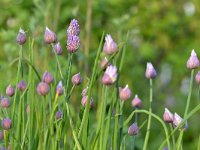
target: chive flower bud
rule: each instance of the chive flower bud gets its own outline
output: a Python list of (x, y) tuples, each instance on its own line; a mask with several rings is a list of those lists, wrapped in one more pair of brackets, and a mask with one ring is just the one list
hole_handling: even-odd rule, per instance
[(0, 141), (4, 139), (4, 135), (3, 131), (0, 131)]
[(80, 32), (78, 21), (76, 19), (72, 19), (68, 28), (67, 29), (67, 35), (68, 37), (72, 35), (74, 35), (79, 36)]
[(139, 98), (137, 94), (136, 94), (134, 98), (131, 103), (133, 107), (140, 108), (142, 107), (142, 102), (140, 98)]
[(55, 52), (58, 54), (56, 55), (61, 55), (63, 51), (63, 50), (61, 46), (60, 42), (57, 42), (54, 46)]
[(163, 120), (167, 123), (173, 123), (174, 117), (172, 113), (166, 108), (165, 109), (163, 116)]
[(138, 128), (137, 124), (133, 123), (128, 129), (128, 133), (130, 136), (134, 136), (138, 134), (139, 132), (139, 126)]
[(69, 37), (68, 35), (67, 44), (67, 50), (71, 53), (73, 53), (77, 51), (80, 45), (80, 40), (78, 36), (74, 35), (70, 35)]
[(4, 99), (3, 97), (0, 103), (1, 107), (4, 108), (8, 108), (10, 105), (10, 100), (9, 99), (4, 97)]
[[(182, 123), (183, 119), (176, 113), (175, 112), (173, 120), (173, 124), (174, 128), (175, 128)], [(184, 129), (185, 130), (189, 129), (188, 128), (188, 124), (186, 121)], [(180, 129), (182, 129), (181, 126)]]
[(101, 61), (100, 66), (100, 68), (105, 70), (107, 66), (108, 66), (112, 65), (109, 63), (107, 58), (106, 57)]
[(57, 96), (61, 96), (62, 95), (64, 91), (63, 88), (62, 81), (59, 81), (59, 82), (56, 88), (56, 93), (59, 95)]
[(112, 38), (111, 35), (107, 34), (105, 38), (105, 42), (103, 47), (103, 51), (107, 54), (110, 55), (114, 53), (114, 51), (115, 53), (117, 49), (117, 45)]
[(27, 87), (27, 83), (23, 80), (22, 80), (18, 83), (17, 87), (19, 91), (23, 92)]
[(116, 82), (117, 76), (117, 68), (118, 67), (114, 66), (111, 65), (107, 67), (105, 72), (102, 78), (102, 83), (105, 85), (110, 85), (114, 84), (115, 80)]
[(190, 69), (194, 69), (199, 67), (199, 62), (196, 52), (195, 53), (194, 48), (191, 53), (191, 55), (188, 60), (187, 63), (187, 68)]
[[(85, 107), (87, 103), (88, 96), (83, 96), (81, 102), (82, 106)], [(94, 106), (94, 102), (91, 96), (90, 103), (90, 107), (93, 108)]]
[(15, 91), (14, 87), (10, 84), (9, 84), (6, 89), (6, 95), (12, 97), (15, 93)]
[(2, 121), (2, 128), (6, 130), (10, 129), (12, 125), (12, 123), (11, 119), (7, 118), (4, 118)]
[(119, 96), (122, 101), (125, 101), (129, 99), (130, 98), (132, 94), (130, 89), (127, 84), (124, 88), (121, 88), (120, 86), (119, 91)]
[(147, 65), (145, 75), (147, 79), (151, 79), (155, 78), (157, 74), (156, 71), (153, 66), (152, 63), (148, 62)]
[(44, 35), (44, 40), (46, 44), (56, 43), (57, 42), (57, 38), (56, 34), (47, 27), (46, 27)]
[(56, 113), (56, 117), (57, 119), (61, 119), (63, 114), (61, 111), (57, 111)]
[(50, 89), (48, 84), (45, 82), (40, 82), (37, 87), (37, 93), (40, 95), (44, 96), (48, 94)]
[(50, 73), (47, 71), (45, 71), (42, 78), (42, 81), (45, 82), (50, 85), (50, 84), (54, 82), (54, 78), (51, 73)]
[(195, 80), (197, 84), (200, 84), (200, 72), (199, 70), (195, 77)]
[(71, 80), (74, 86), (75, 85), (80, 85), (82, 82), (82, 78), (80, 74), (81, 73), (76, 73), (78, 74), (73, 75)]
[(82, 97), (86, 96), (88, 88), (87, 86), (84, 90), (83, 88), (82, 94), (81, 92)]
[(23, 29), (20, 28), (18, 34), (16, 38), (16, 40), (19, 45), (21, 45), (25, 44), (26, 40), (26, 35)]

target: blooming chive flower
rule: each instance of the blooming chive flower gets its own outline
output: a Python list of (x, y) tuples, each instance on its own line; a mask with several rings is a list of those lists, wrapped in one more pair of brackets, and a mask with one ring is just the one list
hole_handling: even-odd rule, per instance
[(163, 115), (163, 120), (167, 123), (173, 123), (174, 116), (173, 115), (166, 107)]
[(62, 95), (64, 91), (62, 83), (62, 81), (59, 81), (59, 82), (56, 88), (56, 93), (59, 95), (57, 96), (61, 96)]
[[(88, 96), (83, 96), (81, 102), (83, 107), (85, 107), (87, 103)], [(94, 106), (94, 102), (91, 96), (90, 103), (90, 107), (93, 108)]]
[(6, 130), (11, 128), (12, 124), (12, 123), (11, 119), (5, 118), (4, 118), (1, 123), (2, 123), (2, 128)]
[(137, 124), (133, 123), (128, 129), (128, 134), (131, 136), (137, 135), (139, 132), (139, 126), (138, 128)]
[(149, 61), (147, 64), (145, 75), (147, 79), (151, 79), (155, 78), (157, 74), (156, 71), (153, 66)]
[(56, 34), (47, 27), (46, 27), (44, 35), (44, 40), (46, 44), (56, 43), (57, 42), (57, 38)]
[(9, 99), (4, 97), (4, 99), (3, 97), (0, 103), (1, 107), (4, 108), (8, 108), (10, 105), (10, 100)]
[[(175, 128), (182, 123), (183, 119), (176, 113), (174, 115), (173, 121), (173, 125)], [(187, 122), (186, 121), (184, 130), (187, 130), (188, 126)], [(181, 129), (181, 128), (180, 127), (180, 129)]]
[(103, 47), (103, 51), (107, 54), (110, 55), (114, 53), (114, 51), (115, 53), (117, 49), (117, 45), (112, 38), (111, 35), (107, 34), (105, 38), (105, 42)]
[(70, 24), (67, 30), (67, 35), (68, 37), (72, 35), (74, 35), (79, 36), (80, 32), (78, 21), (76, 19), (72, 19), (74, 20), (71, 20)]
[(78, 36), (74, 35), (70, 35), (69, 37), (68, 35), (67, 44), (67, 50), (72, 53), (76, 52), (78, 49), (80, 45), (80, 40)]
[(191, 55), (188, 60), (187, 63), (187, 68), (190, 69), (194, 69), (199, 67), (199, 62), (196, 52), (195, 53), (194, 48), (191, 53)]
[(117, 68), (118, 67), (114, 66), (111, 65), (107, 67), (105, 72), (102, 78), (102, 83), (105, 85), (110, 85), (114, 84), (115, 80), (116, 82), (117, 76)]
[(14, 87), (10, 84), (9, 84), (6, 89), (6, 95), (12, 97), (15, 93), (15, 91)]
[(50, 85), (50, 84), (54, 82), (54, 78), (51, 73), (47, 72), (49, 71), (44, 71), (46, 72), (43, 74), (42, 81), (45, 82)]
[(26, 40), (26, 35), (23, 29), (20, 28), (19, 31), (18, 36), (17, 34), (16, 40), (19, 45), (21, 45), (25, 44)]
[(127, 84), (124, 88), (121, 88), (120, 86), (119, 91), (119, 96), (122, 101), (124, 101), (128, 100), (131, 96), (132, 95), (131, 91), (128, 86)]
[(199, 70), (195, 77), (195, 80), (197, 84), (200, 84), (200, 72)]
[(56, 117), (57, 119), (61, 119), (63, 114), (61, 111), (57, 111), (56, 113)]
[(27, 85), (27, 83), (23, 80), (19, 82), (17, 86), (18, 90), (20, 90), (22, 92), (26, 89)]
[(80, 74), (81, 73), (76, 73), (78, 74), (73, 75), (71, 80), (74, 86), (75, 85), (80, 85), (82, 82), (82, 78)]
[(4, 138), (4, 136), (3, 131), (0, 131), (0, 140), (3, 140)]
[(101, 61), (100, 65), (101, 69), (106, 69), (107, 66), (110, 66), (110, 63), (109, 63), (107, 58), (106, 57)]
[(134, 98), (131, 103), (133, 107), (140, 108), (142, 107), (142, 102), (140, 98), (139, 98), (137, 94), (136, 94)]
[(37, 93), (40, 95), (44, 96), (48, 94), (50, 89), (48, 84), (44, 82), (40, 82), (37, 87)]
[(61, 55), (63, 51), (61, 46), (59, 41), (58, 43), (56, 43), (54, 47), (55, 51), (57, 54), (57, 55)]

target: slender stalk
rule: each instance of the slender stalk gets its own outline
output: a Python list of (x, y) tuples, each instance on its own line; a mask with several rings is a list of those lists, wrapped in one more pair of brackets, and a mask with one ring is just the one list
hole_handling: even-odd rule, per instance
[[(175, 149), (175, 143), (176, 145), (175, 141), (175, 138), (173, 134), (172, 137), (173, 147), (171, 148)], [(174, 125), (170, 124), (170, 129), (172, 133), (173, 130), (173, 126)]]
[[(131, 144), (131, 147), (133, 148), (130, 148), (134, 150), (135, 148), (136, 136), (134, 136), (133, 139), (133, 144)], [(135, 116), (135, 122), (137, 125), (138, 121), (138, 113), (136, 113)], [(137, 108), (136, 109), (137, 111)]]
[[(147, 148), (147, 146), (149, 138), (151, 125), (151, 115), (149, 115), (148, 120), (148, 122), (146, 134), (144, 143), (143, 150), (146, 150)], [(149, 109), (149, 113), (152, 113), (152, 104), (153, 90), (152, 83), (152, 79), (150, 79), (150, 102)]]
[(65, 90), (67, 95), (66, 94), (66, 98), (68, 98), (68, 91), (70, 78), (72, 66), (72, 60), (73, 54), (69, 53), (68, 56), (68, 65), (67, 74), (67, 78)]

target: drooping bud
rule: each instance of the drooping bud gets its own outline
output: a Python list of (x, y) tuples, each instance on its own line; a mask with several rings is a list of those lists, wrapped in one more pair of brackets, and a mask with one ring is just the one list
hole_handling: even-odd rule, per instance
[(166, 107), (163, 115), (163, 120), (167, 123), (173, 123), (174, 116), (173, 115)]
[(197, 84), (200, 84), (200, 72), (199, 70), (195, 77), (195, 80)]
[(71, 53), (73, 53), (77, 51), (80, 45), (80, 41), (79, 37), (75, 35), (70, 35), (72, 36), (68, 36), (67, 43), (67, 50)]
[(22, 80), (18, 83), (17, 87), (19, 91), (20, 90), (22, 93), (27, 87), (27, 83), (23, 80)]
[(57, 119), (61, 119), (63, 114), (61, 111), (57, 111), (56, 113), (56, 117)]
[(70, 24), (67, 30), (67, 35), (68, 37), (72, 35), (74, 35), (79, 36), (80, 32), (78, 21), (76, 19), (72, 19), (74, 20), (71, 20)]
[(56, 43), (54, 47), (55, 51), (57, 54), (57, 55), (61, 55), (63, 51), (61, 45), (59, 41), (58, 43)]
[[(88, 96), (83, 96), (81, 102), (83, 107), (85, 107), (87, 103)], [(93, 108), (94, 106), (94, 102), (91, 96), (90, 103), (90, 107)]]
[[(173, 124), (174, 128), (175, 128), (182, 123), (183, 119), (176, 113), (175, 112), (173, 120)], [(188, 124), (186, 121), (184, 129), (185, 130), (189, 129), (188, 128)], [(179, 128), (182, 129), (182, 127)]]
[(187, 68), (190, 69), (194, 69), (199, 67), (199, 62), (196, 52), (195, 53), (194, 48), (191, 53), (191, 55), (188, 60), (187, 63)]
[(112, 38), (111, 35), (107, 34), (105, 38), (105, 42), (103, 47), (103, 51), (107, 54), (110, 55), (114, 53), (114, 51), (115, 53), (117, 49), (117, 45)]
[(4, 118), (2, 121), (2, 128), (6, 130), (10, 129), (12, 125), (12, 123), (11, 119), (7, 118)]
[(25, 44), (26, 40), (26, 35), (23, 29), (20, 28), (18, 34), (16, 38), (16, 40), (19, 45), (21, 45)]
[(80, 85), (82, 82), (82, 78), (80, 74), (81, 73), (76, 73), (78, 74), (73, 75), (71, 80), (74, 86), (75, 85)]
[(57, 96), (61, 96), (62, 95), (64, 91), (62, 83), (62, 81), (59, 81), (59, 82), (56, 88), (56, 93), (59, 95)]
[(9, 84), (6, 89), (6, 95), (12, 97), (15, 93), (15, 91), (14, 87), (10, 84)]
[(10, 105), (10, 100), (8, 98), (4, 97), (4, 99), (3, 97), (0, 103), (1, 107), (4, 108), (8, 108)]
[(116, 82), (117, 76), (117, 68), (118, 67), (114, 66), (111, 65), (107, 67), (105, 72), (102, 78), (102, 83), (105, 85), (110, 85), (114, 84), (115, 80)]
[(109, 60), (105, 57), (101, 62), (100, 65), (101, 69), (106, 69), (106, 67), (112, 65), (107, 61)]
[(43, 74), (42, 81), (45, 82), (50, 85), (50, 84), (54, 82), (54, 78), (51, 73), (47, 72), (49, 71), (44, 71), (46, 72)]
[(129, 128), (128, 130), (128, 134), (131, 136), (134, 136), (138, 134), (139, 132), (139, 126), (138, 128), (137, 124), (133, 123)]
[(40, 95), (44, 96), (48, 94), (50, 89), (48, 84), (45, 82), (40, 82), (37, 87), (37, 93)]
[(57, 38), (56, 34), (47, 27), (46, 27), (44, 35), (44, 40), (46, 44), (56, 43), (57, 42)]
[(119, 96), (122, 101), (125, 101), (129, 99), (130, 98), (132, 94), (130, 89), (127, 84), (124, 88), (121, 88), (120, 86), (119, 91)]
[(0, 131), (0, 141), (4, 139), (4, 135), (3, 131)]
[(149, 61), (147, 64), (145, 75), (147, 79), (151, 79), (155, 78), (157, 74), (156, 71), (153, 66)]
[(140, 108), (142, 107), (142, 102), (140, 98), (139, 98), (137, 94), (136, 94), (134, 98), (131, 103), (133, 107)]

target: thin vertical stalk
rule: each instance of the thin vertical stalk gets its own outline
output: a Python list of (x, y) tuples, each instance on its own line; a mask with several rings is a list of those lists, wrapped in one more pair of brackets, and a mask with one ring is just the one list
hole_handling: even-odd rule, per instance
[(67, 74), (67, 78), (65, 90), (67, 95), (66, 94), (66, 98), (68, 98), (68, 91), (70, 78), (72, 66), (72, 59), (73, 55), (74, 54), (70, 53), (68, 55), (68, 65)]
[[(133, 149), (135, 149), (136, 137), (135, 135), (133, 138), (133, 144), (131, 146), (133, 147), (131, 149), (135, 150)], [(135, 116), (135, 122), (137, 125), (138, 121), (138, 113), (136, 113)], [(136, 109), (137, 111), (137, 108)]]

